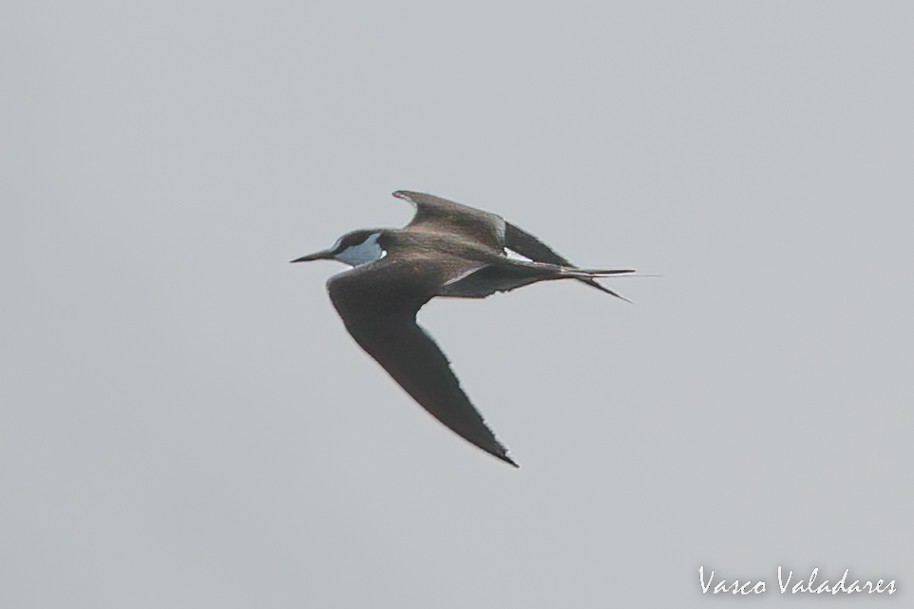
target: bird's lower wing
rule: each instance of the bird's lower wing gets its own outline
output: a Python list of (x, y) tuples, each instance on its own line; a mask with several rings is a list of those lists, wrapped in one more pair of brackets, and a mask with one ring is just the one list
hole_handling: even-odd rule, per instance
[[(416, 305), (397, 309), (390, 307), (372, 306), (371, 299), (365, 292), (339, 289), (331, 282), (328, 287), (333, 302), (348, 330), (358, 344), (382, 366), (398, 384), (427, 411), (450, 429), (472, 444), (502, 460), (517, 466), (507, 454), (507, 450), (497, 439), (461, 388), (443, 352), (426, 332), (415, 321)], [(357, 295), (360, 302), (353, 302), (353, 295)], [(390, 304), (389, 298), (385, 298), (386, 304)]]

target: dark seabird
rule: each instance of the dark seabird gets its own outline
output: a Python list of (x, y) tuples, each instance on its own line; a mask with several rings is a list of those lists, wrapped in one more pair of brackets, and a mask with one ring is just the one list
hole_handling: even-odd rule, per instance
[[(329, 278), (327, 288), (332, 302), (355, 341), (385, 369), (423, 408), (461, 437), (490, 454), (517, 467), (461, 388), (444, 354), (429, 335), (416, 322), (417, 311), (434, 296), (480, 298), (545, 280), (574, 279), (619, 298), (623, 298), (594, 279), (634, 271), (579, 269), (540, 240), (497, 215), (431, 195), (407, 191), (395, 191), (392, 196), (411, 202), (418, 210), (410, 223), (402, 229), (364, 229), (342, 235), (331, 248), (291, 261), (300, 262), (333, 258), (354, 268)], [(508, 257), (508, 251), (527, 259)]]

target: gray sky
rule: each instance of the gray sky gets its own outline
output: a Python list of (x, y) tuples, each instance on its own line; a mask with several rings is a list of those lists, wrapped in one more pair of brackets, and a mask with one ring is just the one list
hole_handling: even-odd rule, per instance
[[(30, 608), (487, 607), (745, 606), (747, 600), (701, 597), (698, 565), (730, 577), (768, 580), (767, 604), (903, 604), (914, 581), (911, 514), (913, 309), (914, 9), (908, 2), (615, 2), (527, 3), (93, 2), (6, 2), (0, 10), (2, 217), (3, 314), (0, 323), (0, 607)], [(388, 194), (397, 187), (431, 192), (500, 213), (583, 266), (633, 266), (664, 277), (611, 282), (635, 302), (631, 306), (569, 282), (538, 285), (482, 301), (433, 301), (420, 316), (450, 357), (468, 393), (523, 468), (515, 471), (461, 441), (422, 412), (346, 334), (323, 289), (338, 264), (287, 265), (288, 259), (325, 247), (347, 229), (405, 224), (412, 209)], [(818, 565), (826, 577), (898, 578), (894, 598), (789, 599), (775, 592), (778, 564), (803, 572)]]

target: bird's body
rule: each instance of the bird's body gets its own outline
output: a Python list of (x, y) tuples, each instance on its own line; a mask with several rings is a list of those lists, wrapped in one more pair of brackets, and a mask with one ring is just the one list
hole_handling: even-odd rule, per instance
[[(619, 296), (596, 282), (594, 278), (632, 272), (628, 270), (580, 270), (532, 235), (504, 221), (500, 216), (430, 195), (399, 190), (393, 195), (412, 202), (418, 210), (410, 224), (401, 229), (365, 229), (345, 234), (330, 249), (294, 260), (337, 259), (354, 267), (327, 280), (327, 287), (331, 300), (352, 336), (421, 406), (461, 437), (504, 461), (516, 465), (463, 392), (443, 353), (415, 319), (420, 307), (436, 296), (479, 298), (544, 280), (577, 279), (612, 295)], [(527, 261), (508, 257), (506, 249), (527, 257)]]

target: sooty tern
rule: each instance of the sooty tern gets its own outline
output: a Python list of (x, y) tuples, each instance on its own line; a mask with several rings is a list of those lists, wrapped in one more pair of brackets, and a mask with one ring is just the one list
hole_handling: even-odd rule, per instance
[[(332, 302), (354, 340), (388, 372), (395, 381), (435, 418), (466, 440), (490, 454), (517, 467), (467, 397), (451, 369), (447, 358), (429, 335), (416, 322), (417, 311), (434, 296), (480, 298), (545, 280), (574, 279), (622, 299), (617, 293), (596, 282), (594, 278), (634, 272), (630, 270), (579, 269), (540, 240), (497, 215), (431, 195), (407, 191), (395, 191), (392, 196), (411, 202), (417, 210), (411, 222), (403, 229), (364, 229), (342, 235), (331, 248), (292, 260), (296, 262), (334, 259), (354, 267), (329, 279), (326, 286)], [(509, 258), (506, 249), (528, 259)]]

